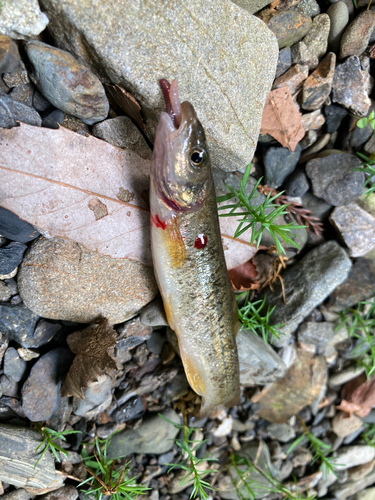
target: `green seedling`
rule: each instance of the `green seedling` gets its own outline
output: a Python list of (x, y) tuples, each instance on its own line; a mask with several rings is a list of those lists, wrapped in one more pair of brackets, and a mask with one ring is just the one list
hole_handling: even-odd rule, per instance
[(94, 495), (96, 500), (102, 500), (103, 496), (112, 498), (112, 500), (135, 500), (140, 495), (144, 495), (150, 489), (144, 485), (137, 484), (136, 477), (128, 477), (131, 470), (127, 463), (117, 466), (115, 462), (121, 458), (112, 459), (108, 457), (108, 448), (111, 441), (111, 435), (108, 439), (103, 440), (96, 437), (94, 442), (95, 450), (94, 455), (89, 455), (84, 446), (82, 450), (82, 456), (84, 465), (90, 476), (85, 481), (81, 482), (79, 486), (88, 485), (89, 489), (85, 491), (85, 497)]
[(375, 328), (375, 297), (367, 301), (360, 301), (355, 307), (346, 309), (339, 313), (340, 321), (335, 330), (345, 327), (351, 337), (359, 340), (359, 343), (353, 352), (353, 356), (357, 356), (358, 363), (363, 367), (368, 379), (375, 371), (375, 344), (374, 340)]
[(239, 305), (238, 310), (238, 315), (241, 327), (241, 329), (252, 331), (255, 335), (261, 335), (265, 343), (271, 342), (274, 338), (279, 339), (284, 334), (278, 329), (283, 325), (279, 324), (275, 325), (270, 325), (270, 318), (276, 308), (269, 305), (265, 309), (266, 297), (262, 300), (259, 300), (255, 302), (250, 302), (249, 298), (250, 296), (250, 291), (246, 291), (236, 296)]
[(375, 424), (365, 424), (365, 430), (361, 437), (366, 443), (366, 444), (375, 448)]
[(287, 454), (290, 454), (293, 450), (297, 448), (307, 439), (310, 443), (309, 448), (313, 455), (312, 465), (318, 462), (320, 463), (320, 470), (322, 471), (324, 478), (327, 478), (329, 472), (331, 472), (337, 476), (337, 470), (340, 466), (340, 464), (336, 464), (333, 457), (329, 455), (332, 451), (332, 447), (312, 434), (308, 429), (302, 419), (297, 415), (297, 416), (301, 423), (303, 428), (303, 434), (296, 439), (287, 450)]
[(35, 468), (45, 453), (49, 450), (54, 456), (57, 462), (61, 461), (59, 453), (63, 454), (64, 456), (68, 456), (68, 452), (61, 447), (55, 442), (58, 440), (66, 441), (66, 436), (73, 434), (80, 433), (80, 431), (66, 430), (59, 432), (49, 428), (43, 426), (41, 427), (36, 427), (36, 431), (42, 436), (43, 440), (37, 447), (35, 451), (37, 453), (41, 453), (34, 467)]
[(198, 494), (202, 500), (207, 500), (208, 496), (207, 490), (216, 491), (203, 477), (209, 474), (218, 472), (214, 469), (201, 471), (198, 466), (204, 462), (210, 462), (217, 461), (217, 459), (210, 457), (209, 453), (201, 458), (200, 459), (196, 457), (196, 452), (207, 440), (196, 441), (191, 439), (192, 433), (200, 429), (190, 427), (185, 423), (181, 425), (174, 422), (159, 414), (161, 418), (181, 431), (182, 437), (175, 440), (176, 443), (185, 458), (180, 462), (176, 464), (165, 464), (170, 466), (168, 472), (177, 468), (184, 470), (186, 473), (180, 482), (180, 485), (187, 485), (193, 478), (193, 489), (190, 495), (190, 498), (196, 498)]
[(362, 164), (363, 166), (358, 168), (354, 168), (353, 171), (359, 171), (364, 173), (366, 177), (364, 187), (367, 190), (362, 194), (368, 196), (375, 191), (375, 180), (373, 180), (375, 173), (375, 160), (372, 159), (360, 153), (357, 153), (359, 157), (363, 160)]
[(237, 191), (232, 187), (227, 185), (230, 193), (217, 198), (217, 203), (222, 203), (229, 200), (237, 199), (233, 204), (226, 204), (218, 207), (218, 211), (225, 210), (229, 210), (229, 213), (220, 213), (220, 217), (237, 217), (239, 223), (233, 238), (237, 238), (250, 228), (252, 231), (250, 241), (251, 246), (255, 243), (257, 248), (259, 247), (264, 230), (268, 232), (274, 240), (277, 251), (279, 255), (286, 252), (281, 244), (279, 237), (286, 243), (298, 249), (299, 247), (290, 236), (294, 236), (291, 231), (297, 229), (305, 228), (306, 226), (297, 225), (293, 223), (282, 225), (277, 224), (274, 222), (277, 217), (283, 215), (289, 215), (285, 205), (278, 206), (272, 202), (283, 193), (283, 191), (272, 197), (269, 193), (264, 202), (256, 208), (250, 201), (258, 195), (257, 189), (262, 179), (257, 182), (249, 196), (246, 194), (245, 187), (250, 175), (251, 167), (249, 163), (241, 181), (239, 190)]
[(375, 113), (373, 109), (368, 117), (364, 117), (358, 120), (356, 124), (357, 127), (361, 129), (365, 128), (368, 124), (374, 131), (375, 129)]

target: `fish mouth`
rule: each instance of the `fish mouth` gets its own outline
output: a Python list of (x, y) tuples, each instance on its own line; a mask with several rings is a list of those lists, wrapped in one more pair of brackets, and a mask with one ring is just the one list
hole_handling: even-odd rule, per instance
[(178, 129), (181, 123), (181, 103), (179, 97), (178, 82), (174, 79), (171, 84), (165, 79), (160, 79), (159, 83), (162, 90), (165, 101), (166, 107), (166, 112), (170, 117), (173, 125), (176, 130)]

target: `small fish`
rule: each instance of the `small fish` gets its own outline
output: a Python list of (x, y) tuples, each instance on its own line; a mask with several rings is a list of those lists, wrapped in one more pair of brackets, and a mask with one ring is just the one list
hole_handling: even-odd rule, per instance
[(192, 389), (203, 398), (199, 416), (203, 417), (217, 406), (235, 404), (239, 398), (239, 364), (235, 337), (238, 326), (237, 306), (227, 273), (220, 233), (216, 203), (216, 198), (205, 134), (192, 105), (188, 102), (180, 103), (176, 79), (170, 84), (164, 79), (160, 83), (166, 102), (166, 112), (162, 112), (156, 133), (151, 169), (150, 199), (151, 221), (151, 238), (154, 269), (169, 324), (177, 335), (181, 357), (187, 378)]

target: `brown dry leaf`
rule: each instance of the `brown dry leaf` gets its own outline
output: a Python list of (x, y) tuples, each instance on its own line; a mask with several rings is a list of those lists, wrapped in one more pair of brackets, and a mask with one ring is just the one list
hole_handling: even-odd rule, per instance
[(117, 336), (116, 332), (108, 322), (108, 320), (103, 320), (90, 334), (87, 330), (80, 343), (78, 337), (79, 331), (68, 344), (77, 354), (73, 361), (66, 378), (62, 387), (61, 393), (63, 397), (73, 396), (84, 399), (84, 391), (90, 383), (96, 381), (100, 375), (106, 374), (110, 374), (111, 370), (115, 370), (117, 367), (115, 360), (109, 355), (108, 350), (115, 346)]
[(110, 104), (119, 112), (124, 112), (137, 126), (141, 130), (145, 131), (145, 125), (142, 118), (141, 113), (141, 108), (137, 100), (128, 92), (127, 92), (121, 87), (119, 85), (105, 84), (105, 86)]
[(301, 116), (302, 116), (292, 98), (290, 87), (283, 87), (269, 92), (264, 108), (260, 133), (263, 134), (268, 134), (275, 138), (280, 144), (292, 151), (294, 151), (298, 143), (305, 135), (305, 131), (301, 124)]
[(342, 400), (337, 409), (344, 411), (350, 415), (353, 413), (362, 418), (370, 413), (372, 406), (375, 406), (375, 377), (371, 377), (368, 381), (364, 373), (345, 384), (341, 393)]
[(260, 285), (256, 280), (258, 274), (257, 270), (252, 260), (250, 260), (228, 271), (228, 275), (234, 290), (237, 291), (258, 290)]
[[(120, 149), (94, 137), (84, 137), (64, 128), (54, 130), (22, 124), (12, 129), (0, 129), (0, 206), (4, 207), (51, 236), (64, 237), (81, 244), (89, 250), (116, 258), (132, 259), (151, 266), (152, 262), (150, 243), (148, 199), (150, 162), (141, 158), (132, 151)], [(249, 243), (250, 235), (246, 233), (234, 241), (233, 236), (238, 223), (235, 218), (220, 218), (224, 249), (228, 270), (247, 261), (257, 252)]]

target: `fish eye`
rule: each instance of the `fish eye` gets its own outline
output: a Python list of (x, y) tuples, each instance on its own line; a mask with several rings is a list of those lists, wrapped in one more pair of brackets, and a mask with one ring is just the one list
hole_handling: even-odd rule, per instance
[(207, 156), (207, 153), (203, 148), (199, 147), (194, 147), (190, 152), (190, 162), (191, 164), (194, 168), (201, 167), (205, 164)]

